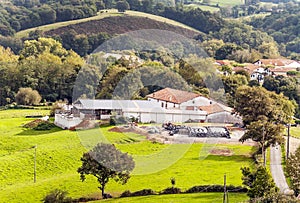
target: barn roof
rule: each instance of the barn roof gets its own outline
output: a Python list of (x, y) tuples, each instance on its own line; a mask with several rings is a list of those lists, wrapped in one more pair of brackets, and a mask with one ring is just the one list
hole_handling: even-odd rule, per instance
[(212, 114), (226, 111), (227, 112), (232, 112), (232, 108), (226, 106), (218, 103), (214, 103), (216, 104), (212, 104), (207, 106), (202, 106), (198, 107), (200, 110), (208, 112), (206, 113), (208, 114)]
[(156, 102), (154, 102), (143, 100), (100, 100), (84, 99), (80, 99), (74, 103), (74, 106), (78, 109), (86, 109), (93, 110), (98, 109), (109, 110), (113, 109), (118, 110), (125, 109), (129, 110), (132, 109), (138, 109), (146, 111), (148, 111), (152, 109), (161, 109), (161, 105)]

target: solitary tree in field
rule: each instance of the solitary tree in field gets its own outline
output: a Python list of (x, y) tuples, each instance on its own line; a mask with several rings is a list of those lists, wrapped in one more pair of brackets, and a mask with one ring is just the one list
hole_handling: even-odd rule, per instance
[(103, 199), (106, 197), (104, 192), (106, 184), (108, 183), (110, 179), (114, 179), (117, 182), (124, 184), (127, 182), (130, 177), (130, 173), (134, 168), (135, 164), (132, 157), (127, 154), (128, 153), (123, 153), (116, 149), (114, 145), (102, 143), (97, 144), (90, 152), (84, 153), (81, 159), (82, 163), (82, 167), (78, 168), (78, 173), (80, 173), (81, 180), (83, 181), (85, 180), (85, 176), (90, 174), (96, 177), (100, 185), (99, 188), (101, 191)]

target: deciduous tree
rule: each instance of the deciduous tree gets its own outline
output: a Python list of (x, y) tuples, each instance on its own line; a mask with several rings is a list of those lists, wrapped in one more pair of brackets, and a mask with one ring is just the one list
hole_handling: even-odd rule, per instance
[(263, 200), (263, 199), (267, 200), (268, 199), (272, 196), (276, 194), (278, 189), (277, 189), (273, 180), (270, 174), (268, 173), (266, 168), (262, 166), (258, 166), (258, 168), (251, 172), (249, 167), (248, 169), (248, 167), (241, 168), (243, 176), (242, 178), (243, 182), (244, 185), (248, 187), (248, 191), (247, 194), (252, 200), (258, 199)]
[(295, 112), (295, 107), (293, 103), (286, 98), (281, 94), (279, 95), (273, 92), (268, 91), (262, 87), (255, 87), (243, 86), (237, 89), (235, 96), (236, 101), (235, 104), (235, 110), (243, 117), (243, 121), (246, 127), (246, 132), (240, 139), (241, 143), (251, 138), (254, 141), (259, 143), (259, 148), (258, 152), (261, 151), (264, 162), (264, 166), (266, 163), (265, 151), (268, 147), (277, 143), (283, 143), (283, 131), (284, 127), (283, 124), (290, 122), (291, 119)]
[(291, 179), (291, 181), (294, 191), (295, 189), (296, 194), (299, 194), (300, 190), (300, 147), (299, 147), (294, 154), (290, 155), (289, 159), (287, 160), (286, 169), (286, 170), (288, 174)]
[(24, 105), (38, 105), (41, 100), (42, 99), (38, 92), (39, 91), (33, 90), (30, 88), (20, 88), (17, 94), (16, 95), (16, 100), (17, 104)]
[(116, 7), (119, 13), (120, 12), (124, 12), (129, 9), (130, 9), (130, 6), (126, 0), (121, 0), (116, 3)]
[(123, 153), (116, 149), (114, 145), (101, 143), (95, 146), (90, 152), (84, 153), (81, 159), (82, 163), (82, 166), (78, 168), (78, 173), (80, 173), (81, 180), (84, 181), (86, 175), (92, 175), (96, 177), (100, 185), (99, 188), (101, 191), (103, 197), (106, 197), (104, 192), (106, 184), (108, 183), (110, 179), (114, 179), (116, 182), (120, 182), (124, 185), (130, 177), (130, 173), (134, 168), (135, 164), (132, 157), (127, 154), (128, 153)]

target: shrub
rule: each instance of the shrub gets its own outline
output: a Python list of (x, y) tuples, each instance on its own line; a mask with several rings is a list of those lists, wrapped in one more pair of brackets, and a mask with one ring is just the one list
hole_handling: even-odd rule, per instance
[(99, 122), (99, 126), (102, 127), (106, 127), (110, 126), (110, 121), (108, 120), (102, 120)]
[(52, 106), (51, 104), (50, 115), (52, 117), (56, 116), (55, 115), (56, 110), (61, 110), (65, 104), (64, 102), (55, 102)]
[(124, 191), (120, 196), (121, 197), (129, 197), (133, 194), (128, 190)]
[[(191, 193), (208, 192), (223, 192), (224, 190), (224, 186), (222, 185), (203, 185), (199, 186), (194, 186), (185, 191), (185, 193)], [(236, 186), (228, 185), (227, 188), (227, 190), (237, 192), (246, 192), (248, 191), (247, 188), (242, 187), (240, 186)]]
[(126, 118), (124, 117), (119, 117), (116, 119), (116, 123), (119, 124), (127, 124), (128, 122)]
[(109, 123), (111, 125), (116, 125), (117, 124), (116, 119), (115, 117), (111, 117)]
[(52, 191), (47, 195), (46, 196), (43, 200), (44, 203), (71, 203), (72, 201), (73, 200), (69, 197), (67, 197), (67, 192), (62, 190), (56, 189), (53, 191)]
[(133, 193), (132, 192), (132, 196), (142, 196), (153, 195), (157, 194), (151, 189), (144, 189), (142, 190), (137, 191)]
[(40, 95), (37, 90), (33, 90), (30, 88), (20, 88), (16, 95), (16, 98), (15, 98), (18, 105), (38, 105), (42, 99)]
[(144, 190), (140, 190), (132, 193), (128, 190), (124, 191), (120, 196), (121, 197), (125, 197), (140, 196), (154, 195), (156, 194), (153, 190), (149, 189), (142, 189)]
[(174, 187), (170, 187), (168, 188), (167, 188), (160, 192), (160, 194), (177, 194), (181, 193), (181, 189), (179, 188)]
[[(24, 125), (23, 127), (32, 129), (37, 130), (49, 130), (55, 127), (57, 127), (52, 123), (51, 123), (48, 121), (43, 120), (39, 119), (35, 119), (37, 120), (34, 120)], [(34, 116), (30, 116), (30, 118), (34, 118)]]
[(113, 116), (114, 117), (111, 117), (109, 122), (111, 126), (112, 125), (123, 124), (127, 124), (128, 122), (126, 118), (124, 117), (119, 117), (117, 118)]
[(31, 129), (38, 130), (49, 130), (57, 126), (54, 125), (54, 124), (47, 121), (43, 121), (39, 123), (37, 123), (39, 124)]

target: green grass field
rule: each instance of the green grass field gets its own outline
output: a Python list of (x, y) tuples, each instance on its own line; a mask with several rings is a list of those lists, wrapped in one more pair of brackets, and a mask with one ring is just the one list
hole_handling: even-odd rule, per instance
[(292, 127), (291, 126), (290, 131), (291, 136), (295, 137), (296, 138), (300, 138), (300, 127)]
[(200, 9), (205, 11), (216, 12), (220, 10), (219, 8), (210, 6), (203, 5), (191, 4), (187, 4), (189, 5), (185, 5), (184, 8), (188, 10), (193, 9), (200, 8)]
[[(76, 20), (62, 22), (45, 25), (28, 29), (20, 31), (15, 34), (15, 37), (21, 38), (26, 37), (28, 37), (28, 34), (32, 31), (36, 30), (47, 31), (74, 24), (76, 24), (89, 21), (98, 20), (108, 17), (125, 15), (123, 13), (118, 13), (117, 10), (111, 9), (113, 10), (106, 10), (103, 12), (99, 12), (97, 16), (93, 16), (93, 17)], [(168, 19), (163, 17), (150, 14), (136, 11), (126, 11), (125, 14), (126, 15), (132, 16), (145, 17), (158, 21), (167, 23), (175, 26), (179, 26), (188, 29), (198, 32), (197, 30), (176, 21)]]
[(233, 6), (243, 4), (244, 4), (245, 1), (243, 0), (211, 0), (210, 3), (211, 4), (215, 4), (213, 5), (218, 4), (220, 4), (218, 5), (222, 7)]
[[(97, 187), (97, 181), (92, 176), (82, 183), (76, 170), (80, 165), (80, 157), (97, 142), (107, 140), (115, 144), (120, 150), (133, 154), (136, 164), (134, 174), (126, 185), (121, 185), (112, 181), (108, 185), (106, 191), (116, 196), (126, 190), (135, 191), (150, 188), (158, 192), (165, 188), (170, 186), (170, 177), (176, 177), (176, 186), (184, 190), (196, 185), (213, 184), (223, 184), (223, 175), (227, 173), (227, 184), (242, 185), (240, 167), (252, 165), (249, 155), (252, 150), (250, 146), (236, 145), (216, 145), (198, 144), (188, 145), (184, 144), (171, 146), (147, 141), (143, 136), (132, 133), (126, 133), (110, 132), (108, 127), (83, 131), (68, 131), (55, 128), (49, 131), (37, 131), (25, 129), (21, 126), (34, 119), (23, 116), (35, 114), (37, 110), (6, 110), (0, 112), (0, 202), (38, 202), (47, 194), (56, 188), (68, 191), (70, 196), (74, 198), (86, 196), (94, 196), (99, 197), (100, 192)], [(193, 194), (189, 195), (180, 195), (183, 201), (189, 202), (197, 198), (209, 199), (219, 198), (220, 194)], [(221, 150), (226, 149), (232, 152), (232, 156), (222, 156), (207, 153), (212, 149)], [(34, 148), (37, 144), (37, 182), (33, 184), (34, 154)], [(161, 196), (154, 196), (154, 200), (164, 199), (173, 201), (174, 197), (170, 195), (165, 198)], [(153, 174), (146, 174), (145, 167), (152, 169), (162, 169)], [(241, 200), (246, 199), (245, 194), (235, 196)], [(173, 152), (185, 152), (180, 158)], [(146, 202), (151, 202), (152, 197), (144, 197)], [(127, 202), (128, 198), (114, 201)], [(171, 160), (171, 165), (161, 165)], [(40, 114), (47, 114), (47, 111), (41, 110)], [(138, 197), (131, 200), (138, 202)], [(160, 152), (166, 152), (162, 157)]]

